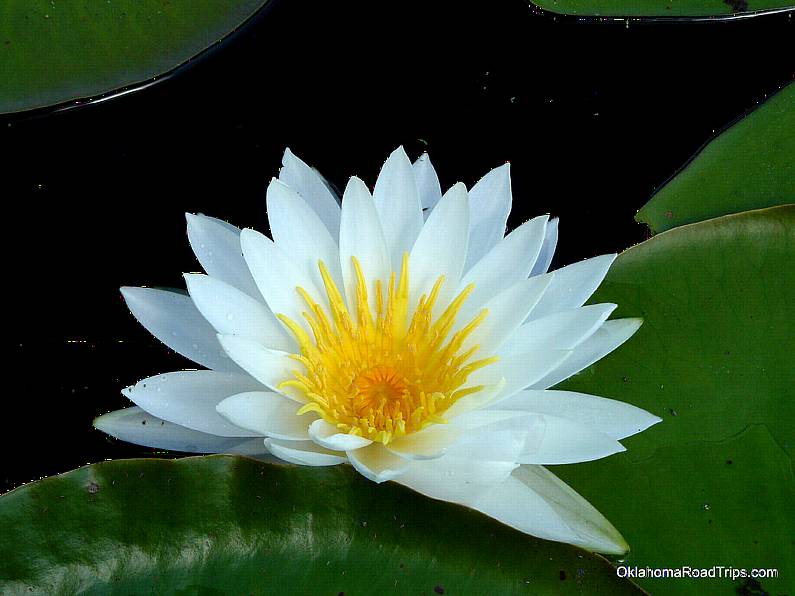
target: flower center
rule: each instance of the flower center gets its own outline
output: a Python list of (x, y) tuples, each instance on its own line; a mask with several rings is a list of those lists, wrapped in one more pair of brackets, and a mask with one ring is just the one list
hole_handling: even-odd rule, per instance
[(408, 380), (402, 377), (400, 373), (388, 365), (377, 365), (371, 369), (366, 370), (358, 374), (354, 382), (355, 389), (359, 397), (359, 406), (363, 409), (369, 409), (373, 404), (377, 404), (384, 400), (389, 401), (401, 399), (408, 390)]
[(386, 444), (398, 437), (418, 431), (432, 424), (445, 423), (443, 413), (460, 398), (482, 390), (483, 386), (464, 387), (471, 373), (495, 361), (496, 357), (471, 360), (479, 346), (463, 347), (466, 339), (488, 314), (485, 308), (465, 326), (451, 334), (458, 312), (473, 289), (471, 285), (464, 289), (435, 320), (431, 315), (445, 277), (439, 276), (429, 295), (421, 295), (413, 315), (409, 317), (408, 254), (403, 259), (398, 285), (393, 271), (385, 288), (381, 280), (375, 280), (375, 312), (371, 310), (367, 283), (357, 258), (352, 258), (356, 281), (356, 308), (349, 311), (341, 294), (323, 262), (318, 262), (332, 317), (300, 287), (296, 288), (309, 309), (303, 314), (311, 329), (312, 337), (301, 325), (284, 315), (277, 315), (292, 332), (300, 347), (300, 353), (290, 356), (304, 368), (292, 371), (293, 377), (282, 382), (280, 388), (290, 387), (299, 391), (308, 401), (297, 413), (315, 412), (342, 432), (357, 435)]

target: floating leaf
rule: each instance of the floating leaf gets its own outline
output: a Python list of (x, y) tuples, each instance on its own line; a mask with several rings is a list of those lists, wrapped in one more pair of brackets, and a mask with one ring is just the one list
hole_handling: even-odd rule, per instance
[[(633, 548), (625, 564), (663, 568), (733, 566), (738, 569), (778, 568), (779, 578), (758, 580), (769, 594), (791, 593), (795, 587), (795, 481), (791, 462), (795, 444), (795, 366), (793, 302), (795, 283), (795, 206), (784, 206), (725, 216), (664, 232), (620, 255), (592, 301), (619, 303), (615, 317), (641, 316), (645, 324), (627, 345), (562, 385), (567, 389), (592, 393), (633, 403), (662, 417), (664, 422), (626, 441), (628, 451), (597, 462), (554, 468), (556, 472), (586, 497), (620, 529)], [(656, 594), (734, 594), (740, 579), (638, 580), (638, 584)]]
[(724, 131), (706, 146), (640, 210), (636, 217), (639, 222), (647, 223), (655, 233), (681, 225), (732, 213), (795, 202), (795, 83), (791, 83), (737, 123)]
[(38, 0), (5, 0), (0, 7), (0, 70), (3, 80), (0, 90), (0, 113), (27, 110), (98, 95), (145, 81), (169, 71), (197, 55), (240, 25), (265, 4), (268, 0), (231, 0), (224, 2), (180, 0), (113, 0), (89, 2)]
[(742, 14), (788, 8), (793, 6), (791, 0), (532, 0), (534, 4), (546, 10), (561, 14), (588, 16), (643, 17), (692, 17)]
[(183, 594), (641, 594), (634, 584), (616, 577), (614, 569), (605, 559), (570, 546), (531, 538), (469, 509), (429, 499), (394, 483), (376, 485), (346, 466), (315, 468), (269, 464), (231, 456), (210, 456), (177, 460), (120, 460), (100, 463), (26, 485), (0, 498), (0, 593)]

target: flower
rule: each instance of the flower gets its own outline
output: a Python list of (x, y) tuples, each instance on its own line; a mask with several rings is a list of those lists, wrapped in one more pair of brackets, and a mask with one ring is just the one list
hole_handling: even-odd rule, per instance
[(526, 533), (606, 553), (624, 553), (628, 547), (618, 531), (582, 497), (542, 466), (595, 460), (624, 450), (619, 441), (661, 420), (645, 411), (607, 398), (547, 389), (594, 362), (626, 341), (641, 325), (638, 319), (607, 320), (616, 304), (583, 305), (602, 280), (616, 255), (599, 256), (547, 273), (557, 241), (557, 220), (537, 216), (504, 236), (512, 199), (508, 164), (491, 171), (469, 191), (460, 182), (443, 194), (427, 154), (412, 164), (401, 147), (386, 160), (372, 194), (361, 180), (352, 176), (340, 202), (325, 180), (287, 149), (280, 174), (267, 188), (267, 206), (272, 238), (201, 215), (187, 215), (189, 241), (207, 275), (185, 274), (188, 294), (151, 288), (121, 288), (128, 307), (143, 326), (169, 347), (208, 369), (167, 373), (144, 380), (123, 391), (137, 406), (99, 417), (94, 426), (120, 439), (157, 448), (272, 456), (297, 464), (320, 466), (347, 463), (374, 482), (394, 480), (428, 496), (469, 506)]

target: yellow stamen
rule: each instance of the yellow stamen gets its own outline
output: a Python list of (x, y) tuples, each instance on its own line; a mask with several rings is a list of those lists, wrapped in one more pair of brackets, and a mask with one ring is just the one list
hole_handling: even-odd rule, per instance
[(398, 437), (418, 431), (432, 424), (445, 423), (444, 412), (460, 398), (482, 390), (483, 386), (466, 386), (469, 374), (495, 361), (496, 357), (471, 360), (479, 346), (464, 347), (466, 340), (487, 316), (485, 309), (448, 339), (460, 309), (473, 289), (472, 285), (465, 288), (434, 322), (432, 313), (444, 281), (444, 276), (438, 278), (429, 294), (420, 298), (414, 313), (409, 320), (409, 277), (408, 254), (404, 254), (399, 279), (393, 271), (385, 287), (382, 280), (375, 280), (375, 317), (370, 307), (367, 282), (358, 259), (352, 257), (356, 286), (354, 294), (357, 305), (349, 310), (339, 289), (322, 260), (318, 264), (328, 302), (329, 320), (324, 309), (300, 286), (297, 290), (308, 309), (303, 313), (313, 337), (297, 322), (281, 313), (278, 317), (296, 338), (300, 352), (291, 356), (304, 370), (293, 370), (293, 377), (282, 382), (280, 388), (290, 388), (304, 395), (307, 403), (297, 411), (299, 415), (314, 412), (344, 433), (353, 434), (386, 444)]

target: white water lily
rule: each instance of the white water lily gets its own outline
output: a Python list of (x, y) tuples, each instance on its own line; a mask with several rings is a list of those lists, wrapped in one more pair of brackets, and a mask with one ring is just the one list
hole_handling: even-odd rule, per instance
[(618, 440), (646, 429), (660, 419), (633, 406), (605, 398), (547, 389), (613, 351), (640, 327), (640, 319), (607, 320), (616, 304), (583, 305), (603, 279), (615, 255), (599, 256), (547, 273), (557, 241), (557, 220), (537, 216), (504, 236), (512, 199), (508, 164), (489, 172), (469, 191), (460, 182), (443, 194), (427, 154), (412, 165), (401, 147), (386, 160), (372, 194), (359, 178), (351, 178), (340, 201), (320, 175), (287, 150), (280, 175), (267, 188), (267, 206), (272, 238), (206, 216), (188, 215), (188, 238), (207, 275), (186, 274), (188, 294), (150, 288), (121, 289), (133, 315), (162, 343), (210, 370), (173, 372), (146, 379), (123, 391), (137, 406), (98, 417), (96, 427), (120, 439), (148, 446), (192, 452), (266, 454), (297, 464), (321, 466), (347, 463), (374, 482), (394, 480), (428, 496), (469, 506), (526, 533), (606, 553), (624, 553), (628, 547), (619, 533), (597, 510), (543, 466), (595, 460), (624, 450)]

